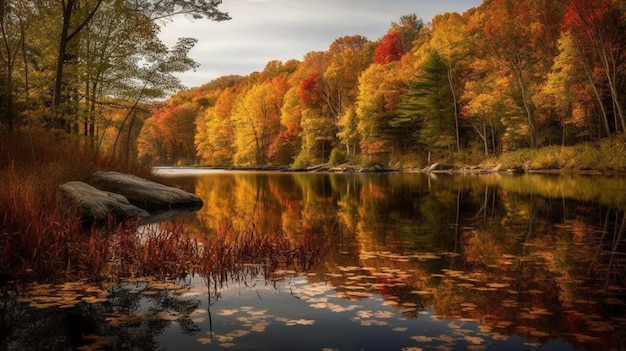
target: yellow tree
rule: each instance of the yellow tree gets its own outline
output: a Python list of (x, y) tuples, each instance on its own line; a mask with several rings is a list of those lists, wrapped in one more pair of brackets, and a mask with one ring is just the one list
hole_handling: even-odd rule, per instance
[[(563, 11), (562, 2), (543, 0), (533, 1), (493, 0), (484, 3), (472, 16), (468, 29), (471, 35), (475, 36), (473, 43), (477, 46), (481, 56), (487, 59), (493, 71), (505, 76), (510, 83), (506, 90), (516, 104), (509, 109), (515, 113), (502, 122), (511, 130), (507, 135), (515, 138), (508, 141), (510, 147), (538, 146), (539, 121), (533, 98), (549, 69), (551, 60), (556, 52), (556, 42), (558, 38), (558, 23), (554, 18), (559, 18)], [(525, 140), (518, 137), (524, 136)]]
[[(371, 63), (374, 45), (363, 36), (347, 36), (335, 40), (328, 50), (330, 60), (323, 75), (324, 92), (330, 112), (335, 120), (336, 135), (345, 146), (347, 155), (356, 155), (356, 124), (352, 123), (354, 119), (354, 105), (358, 92), (358, 77)], [(334, 132), (330, 128), (329, 133)]]
[(299, 86), (292, 86), (285, 93), (283, 105), (281, 108), (281, 115), (280, 120), (281, 126), (281, 130), (279, 134), (274, 140), (270, 146), (268, 156), (271, 163), (283, 165), (289, 165), (293, 163), (301, 148), (301, 120), (303, 107), (300, 101)]
[[(575, 45), (574, 40), (570, 32), (564, 32), (559, 40), (559, 54), (555, 59), (545, 84), (535, 98), (538, 107), (556, 113), (563, 129), (562, 136), (562, 143), (566, 144), (568, 137), (568, 125), (573, 129), (576, 138), (587, 138), (594, 135), (591, 117), (595, 108), (594, 90), (595, 86), (587, 79), (585, 65), (580, 64), (582, 59)], [(601, 117), (598, 124), (603, 125), (605, 132), (610, 136), (610, 129), (606, 109), (600, 104)]]
[(251, 83), (237, 98), (234, 104), (231, 118), (235, 131), (235, 142), (236, 150), (234, 163), (241, 166), (260, 165), (267, 165), (269, 147), (280, 132), (280, 123), (281, 109), (285, 92), (284, 77), (278, 76), (269, 81)]
[(237, 96), (237, 87), (227, 87), (221, 93), (217, 99), (214, 106), (206, 109), (204, 115), (200, 117), (196, 126), (195, 143), (197, 154), (202, 160), (206, 164), (217, 166), (228, 166), (233, 164), (233, 160), (234, 152), (233, 148), (235, 139), (233, 122), (231, 119), (233, 104)]
[(481, 59), (472, 64), (475, 73), (481, 71), (481, 75), (475, 75), (473, 79), (466, 82), (461, 100), (463, 107), (460, 112), (463, 117), (472, 127), (480, 138), (486, 157), (491, 152), (495, 154), (500, 150), (500, 139), (502, 132), (502, 126), (499, 118), (505, 114), (508, 98), (504, 93), (496, 87), (502, 87), (504, 82), (497, 75), (481, 70)]
[(402, 95), (406, 88), (408, 77), (402, 74), (401, 63), (397, 61), (385, 65), (374, 63), (364, 71), (359, 80), (359, 94), (356, 104), (356, 114), (358, 118), (357, 130), (361, 137), (359, 145), (363, 153), (370, 155), (379, 155), (393, 152), (395, 147), (401, 146), (404, 131), (392, 127), (390, 123), (397, 115), (396, 111)]
[(327, 157), (327, 153), (331, 150), (332, 144), (336, 137), (336, 119), (331, 110), (337, 106), (334, 102), (329, 103), (328, 94), (323, 77), (323, 73), (328, 65), (329, 56), (327, 52), (316, 52), (308, 52), (296, 73), (300, 78), (298, 84), (301, 108), (300, 117), (300, 122), (302, 141), (301, 150), (293, 164), (299, 166), (305, 166), (313, 163), (324, 162)]

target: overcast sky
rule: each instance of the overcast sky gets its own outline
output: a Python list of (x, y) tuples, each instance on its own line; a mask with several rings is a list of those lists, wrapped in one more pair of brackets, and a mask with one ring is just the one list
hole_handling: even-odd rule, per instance
[(398, 22), (401, 16), (414, 13), (427, 24), (435, 15), (447, 12), (455, 12), (462, 13), (468, 9), (479, 5), (483, 0), (224, 0), (219, 8), (233, 17), (230, 21), (216, 22), (205, 20), (190, 20), (182, 17), (167, 25), (161, 32), (161, 39), (171, 47), (178, 37), (193, 37), (199, 40), (189, 55), (201, 65), (195, 72), (190, 71), (179, 76), (186, 87), (199, 86), (221, 76), (233, 74), (246, 75), (256, 71), (261, 71), (269, 61), (276, 60), (285, 61), (291, 59), (302, 60), (304, 55), (311, 51), (325, 51), (335, 39), (348, 35), (362, 35), (371, 40), (376, 40), (386, 33), (392, 22)]

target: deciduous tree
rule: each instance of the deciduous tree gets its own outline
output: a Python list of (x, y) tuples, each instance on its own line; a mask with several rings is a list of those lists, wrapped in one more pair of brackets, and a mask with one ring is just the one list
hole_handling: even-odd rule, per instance
[[(564, 29), (570, 31), (574, 44), (578, 50), (580, 63), (584, 68), (602, 113), (606, 129), (608, 125), (615, 132), (626, 132), (626, 118), (624, 114), (624, 99), (621, 88), (626, 82), (626, 70), (623, 65), (626, 60), (626, 45), (623, 40), (625, 32), (626, 23), (623, 10), (618, 7), (619, 2), (610, 0), (570, 0), (564, 22)], [(602, 91), (605, 86), (608, 91), (608, 98), (607, 102), (602, 95)], [(609, 125), (609, 115), (613, 116), (613, 125)]]

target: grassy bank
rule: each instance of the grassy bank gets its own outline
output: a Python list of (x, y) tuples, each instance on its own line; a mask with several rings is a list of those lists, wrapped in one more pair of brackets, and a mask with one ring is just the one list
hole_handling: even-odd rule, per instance
[(536, 149), (526, 149), (518, 150), (504, 154), (499, 159), (499, 163), (505, 168), (522, 168), (529, 171), (536, 170), (571, 172), (587, 172), (612, 173), (617, 172), (622, 173), (626, 172), (626, 139), (623, 136), (604, 139), (598, 142), (579, 144), (572, 146), (553, 146)]
[[(518, 168), (527, 171), (544, 171), (570, 173), (626, 173), (626, 136), (621, 136), (603, 139), (597, 142), (583, 143), (570, 146), (551, 146), (532, 149), (528, 148), (509, 151), (497, 156), (485, 156), (484, 154), (467, 152), (434, 154), (431, 162), (450, 164), (460, 169), (478, 166), (479, 168), (504, 170)], [(415, 157), (404, 156), (404, 159), (390, 164), (400, 168), (423, 168), (428, 164), (426, 160)]]

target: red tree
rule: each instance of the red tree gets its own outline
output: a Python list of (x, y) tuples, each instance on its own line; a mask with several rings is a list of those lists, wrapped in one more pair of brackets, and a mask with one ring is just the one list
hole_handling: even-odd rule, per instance
[(402, 48), (402, 44), (400, 38), (400, 36), (397, 30), (391, 30), (383, 37), (379, 46), (375, 49), (374, 53), (373, 62), (381, 64), (387, 64), (396, 61), (400, 60), (404, 52)]

